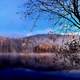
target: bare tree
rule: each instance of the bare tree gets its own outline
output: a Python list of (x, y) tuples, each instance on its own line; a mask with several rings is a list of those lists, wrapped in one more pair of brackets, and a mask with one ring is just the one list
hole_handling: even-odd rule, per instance
[[(26, 0), (24, 4), (25, 10), (24, 8), (24, 13), (25, 17), (35, 14), (38, 14), (36, 18), (36, 20), (37, 20), (40, 14), (41, 14), (41, 15), (46, 13), (51, 14), (49, 15), (53, 17), (52, 20), (54, 17), (55, 15), (58, 19), (58, 21), (54, 20), (56, 21), (55, 24), (56, 24), (62, 19), (68, 22), (69, 22), (69, 24), (71, 27), (72, 29), (72, 25), (74, 28), (74, 26), (78, 28), (79, 30), (80, 28), (80, 0)], [(64, 25), (64, 22), (63, 23)]]

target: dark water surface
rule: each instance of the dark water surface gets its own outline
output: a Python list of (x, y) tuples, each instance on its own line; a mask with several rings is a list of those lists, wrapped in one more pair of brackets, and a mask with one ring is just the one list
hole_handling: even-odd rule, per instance
[(80, 72), (74, 72), (76, 71), (72, 72), (68, 72), (54, 71), (47, 72), (46, 70), (46, 72), (40, 71), (36, 71), (27, 69), (19, 68), (18, 69), (14, 68), (6, 68), (4, 69), (0, 69), (0, 76), (1, 78), (10, 79), (15, 79), (13, 78), (18, 77), (20, 80), (22, 78), (24, 80), (24, 78), (28, 79), (29, 80), (33, 80), (37, 79), (37, 80), (41, 79), (50, 80), (65, 80), (78, 79), (80, 80)]

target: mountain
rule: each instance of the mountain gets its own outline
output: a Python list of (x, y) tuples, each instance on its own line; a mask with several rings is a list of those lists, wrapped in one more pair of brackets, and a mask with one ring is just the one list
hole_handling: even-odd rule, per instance
[(59, 47), (62, 46), (64, 46), (62, 45), (68, 41), (72, 40), (73, 39), (77, 39), (78, 40), (80, 36), (74, 35), (66, 35), (52, 34), (39, 34), (37, 35), (31, 36), (17, 39), (11, 38), (0, 37), (0, 52), (6, 52), (7, 53), (16, 52), (20, 53), (18, 52), (30, 53), (34, 51), (33, 49), (37, 47), (39, 47), (39, 45), (45, 47), (45, 49), (47, 45), (47, 49), (51, 44), (53, 48), (54, 46), (54, 45)]

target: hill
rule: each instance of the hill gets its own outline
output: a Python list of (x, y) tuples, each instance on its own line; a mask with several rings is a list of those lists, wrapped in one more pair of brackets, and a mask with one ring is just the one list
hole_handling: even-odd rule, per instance
[(50, 47), (48, 46), (53, 45), (53, 48), (55, 46), (60, 47), (64, 45), (65, 42), (66, 44), (66, 42), (74, 39), (79, 40), (79, 36), (75, 35), (74, 36), (72, 35), (65, 35), (51, 34), (40, 34), (32, 36), (16, 39), (12, 38), (10, 38), (0, 37), (0, 52), (7, 52), (5, 53), (14, 52), (19, 52), (17, 53), (21, 52), (28, 53), (35, 51), (33, 49), (38, 46), (40, 45), (41, 46), (45, 46), (46, 49), (46, 45), (48, 47)]

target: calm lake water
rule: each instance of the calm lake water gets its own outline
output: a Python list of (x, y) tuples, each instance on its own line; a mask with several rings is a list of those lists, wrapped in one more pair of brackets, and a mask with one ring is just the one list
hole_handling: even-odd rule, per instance
[(55, 71), (50, 72), (36, 71), (28, 69), (24, 69), (20, 68), (16, 69), (17, 68), (4, 68), (6, 69), (1, 69), (0, 72), (0, 77), (7, 79), (12, 79), (17, 76), (19, 78), (25, 78), (26, 77), (28, 79), (33, 79), (31, 80), (38, 79), (36, 80), (41, 79), (46, 79), (51, 80), (55, 79), (59, 80), (63, 80), (66, 79), (64, 80), (73, 79), (80, 79), (80, 72), (74, 72), (76, 71), (72, 72), (65, 72), (57, 71), (53, 72)]
[[(75, 71), (74, 72), (61, 72), (61, 71), (35, 71), (35, 70), (25, 69), (25, 68), (4, 68), (4, 69), (0, 69), (0, 80), (1, 78), (5, 78), (5, 80), (8, 80), (9, 79), (12, 80), (14, 77), (17, 77), (21, 79), (22, 78), (22, 80), (24, 80), (23, 78), (27, 78), (26, 80), (29, 80), (32, 79), (32, 80), (35, 80), (35, 79), (39, 80), (40, 78), (41, 80), (45, 80), (48, 79), (48, 80), (71, 80), (71, 79), (79, 79), (80, 80), (80, 71), (77, 72)], [(15, 55), (14, 56), (15, 57)], [(29, 79), (28, 79), (29, 78)], [(18, 79), (17, 80), (18, 80)]]

